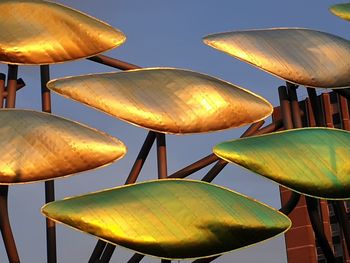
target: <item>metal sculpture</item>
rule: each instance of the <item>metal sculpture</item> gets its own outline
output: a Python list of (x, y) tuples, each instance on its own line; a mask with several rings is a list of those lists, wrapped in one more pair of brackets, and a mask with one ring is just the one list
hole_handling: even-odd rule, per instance
[(54, 220), (66, 224), (84, 232), (92, 234), (110, 242), (134, 250), (143, 254), (172, 259), (180, 259), (204, 257), (220, 254), (270, 238), (287, 230), (290, 226), (289, 218), (267, 206), (227, 189), (202, 182), (177, 179), (167, 179), (119, 187), (50, 203), (41, 209), (43, 213)]
[[(217, 162), (202, 180), (210, 183), (229, 162), (233, 161), (302, 193), (325, 198), (348, 198), (349, 183), (346, 162), (338, 157), (349, 155), (345, 146), (348, 141), (348, 132), (321, 128), (286, 131), (219, 144), (213, 151), (223, 159), (211, 154), (169, 176), (167, 170), (165, 133), (180, 134), (210, 132), (251, 124), (242, 137), (258, 135), (283, 129), (302, 128), (301, 115), (310, 113), (300, 111), (296, 91), (297, 86), (291, 83), (315, 87), (338, 88), (349, 86), (348, 76), (350, 68), (347, 62), (350, 54), (349, 41), (327, 33), (307, 29), (295, 28), (256, 30), (216, 34), (204, 38), (206, 43), (287, 81), (287, 87), (279, 87), (282, 118), (263, 128), (264, 119), (272, 113), (272, 106), (262, 97), (224, 81), (192, 71), (169, 68), (140, 69), (136, 66), (98, 54), (118, 46), (126, 40), (123, 33), (92, 17), (58, 4), (37, 0), (4, 1), (0, 3), (0, 13), (0, 61), (9, 64), (8, 83), (5, 93), (4, 77), (0, 74), (0, 97), (6, 96), (6, 108), (15, 108), (16, 90), (23, 86), (17, 82), (17, 65), (41, 65), (42, 91), (42, 111), (51, 112), (50, 93), (46, 86), (49, 79), (48, 65), (83, 58), (122, 69), (134, 69), (127, 72), (99, 74), (66, 78), (49, 82), (48, 87), (52, 90), (133, 124), (150, 130), (126, 181), (129, 185), (136, 181), (153, 143), (157, 139), (158, 179), (182, 178), (212, 163)], [(209, 257), (194, 262), (210, 262), (222, 253), (269, 238), (288, 229), (290, 222), (287, 217), (262, 204), (232, 191), (203, 182), (182, 180), (164, 180), (125, 186), (50, 203), (43, 208), (44, 215), (99, 237), (113, 244), (99, 241), (89, 262), (108, 262), (114, 250), (114, 244), (125, 246), (141, 253), (160, 257), (164, 263), (173, 258), (192, 258)], [(0, 110), (0, 132), (4, 134), (0, 143), (0, 185), (0, 226), (11, 262), (19, 262), (7, 215), (8, 184), (44, 181), (101, 166), (122, 157), (126, 150), (121, 142), (90, 128), (47, 114), (28, 111)], [(315, 199), (307, 197), (307, 205), (316, 236), (329, 262), (334, 262), (334, 256), (321, 228)], [(56, 262), (53, 225), (49, 220), (48, 235), (48, 262)], [(320, 110), (314, 90), (308, 89), (313, 113), (318, 126), (324, 125), (318, 118)], [(301, 151), (311, 159), (322, 159), (323, 163), (313, 166), (308, 165), (295, 154), (290, 155), (291, 148)], [(293, 192), (289, 203), (280, 209), (285, 214), (290, 214), (301, 196)], [(347, 20), (347, 5), (337, 5), (330, 10)], [(46, 183), (47, 201), (54, 200), (53, 183)], [(135, 254), (128, 262), (139, 262), (144, 255)], [(62, 158), (79, 161), (62, 163)], [(339, 218), (344, 219), (343, 210), (339, 209)], [(23, 24), (19, 11), (27, 18)], [(344, 220), (344, 232), (349, 224)], [(64, 140), (54, 141), (59, 135)], [(289, 155), (293, 161), (284, 161)], [(324, 139), (328, 144), (319, 144)], [(336, 91), (345, 94), (347, 90)], [(38, 159), (43, 161), (34, 165)]]
[(262, 120), (271, 115), (272, 111), (272, 105), (261, 97), (255, 94), (234, 85), (206, 75), (191, 71), (172, 68), (158, 68), (150, 69), (146, 68), (123, 72), (95, 74), (64, 78), (50, 81), (47, 86), (51, 90), (59, 94), (107, 113), (129, 123), (162, 133), (183, 134), (216, 131), (245, 125)]
[(305, 128), (301, 129), (295, 129), (264, 135), (235, 140), (218, 144), (214, 148), (214, 153), (225, 160), (238, 164), (295, 191), (318, 198), (337, 199), (346, 199), (350, 197), (350, 177), (346, 159), (349, 154), (347, 146), (350, 137), (350, 133), (344, 130), (325, 128)]

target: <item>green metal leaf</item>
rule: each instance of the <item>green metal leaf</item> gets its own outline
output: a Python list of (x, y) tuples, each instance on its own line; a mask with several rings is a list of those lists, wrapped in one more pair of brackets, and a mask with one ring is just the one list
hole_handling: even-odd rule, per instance
[(136, 251), (140, 253), (165, 258), (176, 259), (205, 257), (222, 253), (258, 242), (270, 238), (287, 230), (290, 226), (290, 219), (274, 209), (232, 191), (207, 183), (196, 181), (170, 179), (149, 182), (125, 186), (54, 202), (44, 206), (42, 210), (45, 215), (54, 220), (68, 225), (84, 232), (92, 234), (107, 241)]
[(350, 133), (346, 131), (342, 130), (326, 128), (303, 128), (274, 133), (260, 136), (245, 138), (218, 144), (214, 148), (214, 153), (221, 158), (230, 162), (233, 162), (276, 182), (295, 191), (308, 195), (322, 198), (333, 199), (341, 199), (350, 198), (350, 165), (349, 161), (350, 155)]

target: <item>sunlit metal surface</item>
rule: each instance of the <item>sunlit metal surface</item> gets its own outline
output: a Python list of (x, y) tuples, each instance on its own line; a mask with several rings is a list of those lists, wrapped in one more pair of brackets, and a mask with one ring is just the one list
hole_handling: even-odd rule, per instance
[(350, 143), (350, 133), (346, 131), (342, 130), (323, 128), (303, 128), (254, 137), (245, 138), (219, 144), (214, 147), (214, 153), (218, 156), (230, 162), (233, 162), (264, 176), (284, 186), (304, 194), (322, 198), (333, 199), (341, 199), (350, 198), (350, 166), (349, 162), (350, 154), (350, 150), (348, 146)]
[(264, 119), (272, 113), (272, 105), (261, 97), (256, 95), (251, 92), (215, 78), (192, 71), (164, 68), (154, 68), (112, 73), (96, 74), (64, 78), (48, 82), (48, 88), (71, 99), (78, 101), (112, 115), (123, 120), (142, 127), (161, 132), (178, 134), (185, 133), (194, 133), (214, 131), (245, 125)]
[(23, 183), (44, 180), (65, 176), (75, 173), (99, 167), (110, 163), (124, 156), (126, 149), (123, 143), (116, 139), (108, 135), (83, 125), (59, 117), (44, 113), (24, 110), (0, 110), (0, 184), (4, 184)]
[(77, 11), (56, 3), (37, 0), (4, 0), (0, 2), (0, 61), (5, 63), (16, 64), (49, 64), (89, 57), (116, 47), (125, 42), (125, 37), (123, 33), (107, 24), (92, 17)]
[(136, 251), (143, 254), (172, 259), (203, 257), (223, 253), (270, 238), (287, 230), (290, 225), (290, 220), (280, 212), (237, 193), (214, 185), (198, 181), (180, 180), (173, 180), (169, 179), (143, 183), (115, 188), (51, 203), (43, 207), (43, 213), (54, 220), (60, 222), (87, 233), (95, 235), (107, 241)]
[(329, 10), (335, 15), (345, 20), (350, 21), (350, 3), (346, 3), (342, 4), (337, 4), (330, 7)]
[(293, 83), (313, 87), (333, 88), (340, 87), (345, 87), (350, 85), (350, 62), (350, 42), (337, 36), (322, 32), (307, 29), (297, 28), (277, 28), (271, 29), (242, 31), (222, 33), (210, 35), (204, 38), (204, 43), (212, 47), (229, 54), (243, 61), (251, 64), (276, 76)]

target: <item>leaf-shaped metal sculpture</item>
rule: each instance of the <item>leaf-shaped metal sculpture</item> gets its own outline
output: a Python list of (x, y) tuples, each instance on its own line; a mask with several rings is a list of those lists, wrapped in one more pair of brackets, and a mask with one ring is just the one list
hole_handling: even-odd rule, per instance
[(345, 3), (341, 4), (337, 4), (330, 7), (329, 10), (335, 15), (345, 20), (350, 21), (350, 3)]
[(124, 186), (99, 192), (71, 198), (50, 203), (42, 208), (43, 214), (54, 220), (66, 224), (84, 232), (95, 235), (110, 242), (135, 250), (140, 253), (165, 258), (196, 258), (219, 254), (270, 238), (287, 230), (290, 225), (290, 220), (280, 212), (232, 191), (200, 181), (174, 180), (169, 179)]
[(333, 199), (341, 199), (350, 198), (350, 165), (348, 161), (350, 157), (350, 150), (348, 146), (350, 143), (350, 133), (346, 131), (342, 130), (326, 128), (305, 128), (291, 130), (265, 135), (240, 139), (228, 142), (220, 143), (214, 147), (214, 153), (225, 160), (238, 164), (252, 171), (262, 175), (280, 184), (293, 190), (304, 194), (322, 198)]
[(186, 133), (194, 133), (214, 131), (240, 126), (264, 119), (272, 113), (272, 106), (263, 98), (243, 89), (221, 80), (192, 71), (164, 68), (154, 68), (112, 73), (96, 74), (64, 78), (51, 81), (47, 85), (49, 89), (67, 97), (103, 111), (121, 119), (136, 125), (160, 132), (177, 134)]
[(6, 184), (23, 183), (56, 178), (91, 169), (108, 164), (124, 156), (126, 149), (123, 143), (112, 137), (96, 130), (68, 120), (52, 115), (40, 112), (21, 110), (0, 110), (0, 184)]
[(204, 37), (204, 43), (212, 47), (229, 54), (243, 61), (251, 64), (265, 71), (290, 82), (311, 87), (333, 88), (350, 86), (350, 62), (350, 42), (337, 36), (326, 33), (313, 30), (298, 28), (277, 28), (272, 29), (241, 31), (215, 34)]
[(5, 63), (16, 64), (49, 64), (89, 57), (116, 47), (123, 43), (126, 40), (124, 34), (118, 30), (92, 17), (72, 9), (56, 3), (37, 0), (4, 0), (0, 2), (0, 61)]

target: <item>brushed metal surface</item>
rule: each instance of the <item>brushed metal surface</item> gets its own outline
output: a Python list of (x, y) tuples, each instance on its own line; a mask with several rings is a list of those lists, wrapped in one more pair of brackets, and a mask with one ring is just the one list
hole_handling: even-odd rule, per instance
[(78, 123), (45, 113), (27, 110), (3, 109), (0, 112), (0, 184), (30, 183), (30, 182), (47, 180), (93, 169), (111, 163), (116, 160), (123, 157), (126, 152), (126, 148), (122, 142), (106, 134)]
[(214, 48), (224, 52), (267, 72), (278, 77), (293, 83), (311, 87), (331, 88), (344, 87), (350, 86), (350, 62), (350, 42), (340, 37), (327, 33), (314, 30), (299, 28), (275, 28), (271, 29), (252, 30), (221, 33), (211, 35), (204, 37), (204, 43)]
[(0, 3), (0, 61), (4, 63), (15, 64), (49, 64), (63, 62), (92, 56), (107, 51), (120, 45), (124, 42), (126, 38), (122, 32), (99, 20), (73, 9), (64, 6), (60, 4), (38, 0), (2, 0)]
[(42, 212), (50, 218), (86, 233), (94, 235), (107, 241), (136, 251), (140, 253), (165, 258), (175, 259), (204, 257), (223, 253), (255, 243), (272, 237), (284, 232), (289, 228), (291, 223), (288, 217), (270, 207), (237, 193), (221, 187), (199, 181), (193, 181), (181, 179), (175, 180), (168, 179), (148, 182), (119, 187), (50, 203), (42, 208)]
[(273, 109), (270, 103), (258, 95), (229, 83), (206, 75), (191, 71), (171, 68), (153, 68), (149, 69), (132, 70), (125, 72), (95, 74), (64, 78), (50, 81), (47, 86), (52, 90), (64, 96), (92, 107), (135, 125), (161, 132), (178, 134), (208, 132), (237, 127), (259, 121), (269, 116)]
[(350, 143), (350, 132), (342, 130), (327, 128), (305, 128), (301, 129), (296, 129), (259, 136), (246, 138), (218, 144), (214, 148), (214, 153), (225, 160), (235, 163), (293, 190), (304, 194), (320, 198), (333, 199), (343, 199), (350, 198), (350, 165), (348, 161), (350, 157), (350, 150), (348, 146)]

